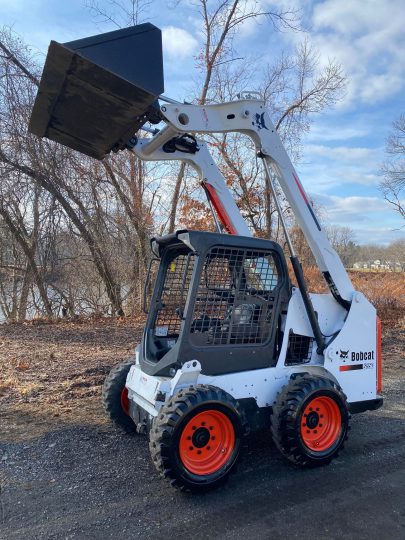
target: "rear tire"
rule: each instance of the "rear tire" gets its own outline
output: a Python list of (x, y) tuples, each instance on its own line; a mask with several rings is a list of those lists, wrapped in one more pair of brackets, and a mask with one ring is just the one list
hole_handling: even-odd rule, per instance
[(243, 440), (248, 431), (245, 415), (237, 402), (223, 390), (212, 386), (200, 385), (182, 390), (168, 401), (162, 408), (153, 422), (150, 432), (150, 448), (152, 459), (161, 476), (169, 480), (171, 485), (184, 491), (204, 491), (215, 488), (224, 482), (235, 467), (239, 458)]
[(116, 425), (128, 432), (136, 432), (136, 427), (132, 419), (129, 415), (129, 407), (128, 394), (125, 386), (127, 375), (135, 360), (127, 360), (115, 366), (107, 376), (104, 382), (102, 390), (102, 402), (107, 415)]
[(272, 435), (276, 446), (287, 459), (297, 465), (304, 466), (318, 466), (327, 464), (338, 455), (348, 437), (350, 413), (349, 414), (346, 397), (339, 385), (327, 378), (304, 374), (290, 380), (278, 395), (272, 411), (271, 424)]

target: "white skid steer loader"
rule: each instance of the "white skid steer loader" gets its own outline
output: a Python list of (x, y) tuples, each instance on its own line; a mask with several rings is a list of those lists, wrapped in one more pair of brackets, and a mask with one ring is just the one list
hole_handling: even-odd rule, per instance
[[(149, 434), (151, 456), (158, 471), (179, 489), (195, 491), (212, 488), (223, 482), (237, 463), (245, 437), (251, 431), (270, 428), (275, 444), (285, 457), (299, 466), (327, 465), (338, 454), (347, 438), (350, 414), (381, 407), (381, 328), (375, 309), (362, 293), (355, 291), (339, 257), (330, 244), (261, 100), (246, 96), (236, 101), (211, 105), (183, 104), (163, 96), (161, 31), (149, 23), (129, 28), (63, 44), (51, 42), (29, 130), (101, 160), (108, 152), (129, 149), (141, 160), (163, 161), (176, 159), (195, 167), (208, 199), (218, 229), (216, 233), (185, 230), (151, 239), (151, 249), (158, 267), (143, 336), (134, 358), (115, 367), (107, 377), (103, 389), (104, 406), (112, 419), (126, 430)], [(282, 249), (275, 241), (253, 238), (206, 144), (197, 134), (240, 132), (252, 138), (274, 197), (285, 234), (298, 287), (292, 287)], [(330, 289), (330, 294), (309, 294), (281, 212), (273, 180), (277, 179)], [(142, 139), (134, 135), (141, 128), (152, 135)], [(162, 129), (144, 127), (145, 123), (164, 125)]]

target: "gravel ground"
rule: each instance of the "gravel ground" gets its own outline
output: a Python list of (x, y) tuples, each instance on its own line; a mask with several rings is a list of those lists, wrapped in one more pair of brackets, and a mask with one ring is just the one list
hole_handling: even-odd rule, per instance
[(158, 477), (150, 461), (147, 438), (122, 434), (105, 421), (99, 407), (100, 383), (111, 365), (128, 355), (139, 327), (134, 330), (133, 323), (94, 323), (90, 325), (14, 325), (1, 328), (2, 398), (0, 448), (0, 537), (10, 539), (39, 539), (178, 538), (294, 538), (405, 539), (405, 355), (405, 330), (397, 328), (384, 333), (384, 408), (355, 416), (346, 448), (332, 465), (321, 469), (300, 470), (282, 461), (266, 432), (251, 438), (248, 449), (237, 471), (223, 488), (209, 494), (194, 496), (177, 493)]

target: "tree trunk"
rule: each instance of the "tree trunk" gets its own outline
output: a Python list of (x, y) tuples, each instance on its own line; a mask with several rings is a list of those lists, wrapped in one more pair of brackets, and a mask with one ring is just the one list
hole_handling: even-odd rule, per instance
[(97, 244), (96, 240), (67, 199), (62, 193), (57, 185), (49, 178), (44, 173), (34, 170), (30, 167), (16, 162), (11, 159), (0, 149), (0, 159), (17, 170), (30, 177), (39, 185), (47, 191), (58, 201), (68, 217), (81, 234), (89, 249), (92, 255), (94, 263), (101, 278), (105, 286), (107, 295), (110, 301), (112, 309), (114, 313), (123, 313), (120, 285), (115, 282), (112, 271), (109, 267), (108, 263), (103, 255), (101, 248)]
[(53, 314), (52, 309), (43, 280), (35, 260), (35, 253), (33, 253), (31, 247), (28, 242), (23, 233), (15, 224), (11, 216), (4, 207), (0, 207), (0, 213), (12, 234), (23, 250), (31, 269), (33, 277), (42, 301), (45, 312), (48, 318), (51, 318)]
[(23, 279), (22, 287), (21, 289), (18, 310), (18, 320), (21, 321), (25, 320), (27, 315), (27, 308), (29, 292), (32, 281), (32, 277), (31, 272), (30, 265), (27, 263)]
[(185, 173), (186, 165), (183, 161), (180, 166), (176, 181), (172, 199), (170, 215), (169, 224), (169, 228), (168, 232), (173, 233), (175, 229), (177, 209), (178, 207), (180, 192)]

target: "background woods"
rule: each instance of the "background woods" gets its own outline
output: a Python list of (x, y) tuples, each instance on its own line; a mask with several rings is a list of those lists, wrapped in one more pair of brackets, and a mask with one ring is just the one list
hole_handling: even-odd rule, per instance
[[(192, 170), (185, 166), (141, 163), (129, 152), (112, 155), (99, 163), (44, 139), (40, 140), (26, 131), (41, 72), (41, 64), (22, 40), (5, 27), (0, 33), (0, 306), (3, 317), (10, 320), (20, 320), (37, 315), (47, 317), (88, 313), (129, 315), (139, 310), (149, 255), (149, 237), (184, 227), (213, 229), (213, 222), (202, 191)], [(261, 20), (272, 33), (288, 28), (301, 35), (298, 13), (289, 10), (263, 11), (259, 3), (235, 0), (216, 2), (197, 0), (194, 5), (202, 30), (195, 60), (197, 74), (184, 96), (186, 100), (202, 104), (236, 99), (241, 92), (256, 90), (264, 97), (271, 116), (295, 162), (299, 159), (302, 135), (309, 130), (314, 115), (332, 106), (343, 96), (346, 82), (340, 66), (332, 60), (321, 66), (317, 54), (304, 38), (292, 54), (284, 53), (271, 64), (264, 64), (258, 57), (239, 57), (234, 37), (250, 20)], [(206, 138), (244, 216), (255, 235), (272, 238), (284, 244), (284, 240), (270, 191), (250, 143), (244, 135), (227, 135)], [(335, 228), (330, 231), (332, 242), (347, 266), (366, 259), (399, 260), (393, 253), (397, 249), (403, 253), (403, 245), (384, 249), (375, 246), (369, 254), (355, 244), (352, 230)], [(138, 23), (147, 18), (148, 2), (114, 1), (111, 14), (93, 1), (86, 4), (98, 23), (108, 22), (113, 28)], [(284, 201), (284, 210), (303, 264), (311, 265), (313, 261), (303, 237)]]

